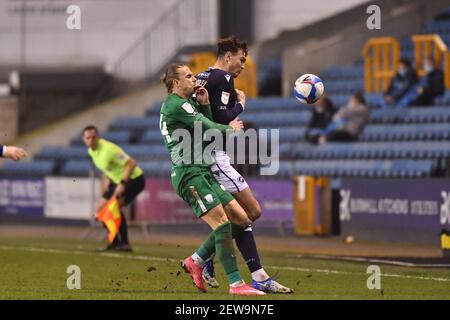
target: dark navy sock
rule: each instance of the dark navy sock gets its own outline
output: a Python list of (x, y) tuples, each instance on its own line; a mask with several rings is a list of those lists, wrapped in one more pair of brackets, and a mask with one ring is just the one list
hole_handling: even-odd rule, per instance
[(249, 269), (252, 273), (262, 268), (253, 233), (250, 226), (245, 228), (250, 230), (247, 231), (243, 230), (237, 233), (235, 238), (236, 244), (242, 255)]

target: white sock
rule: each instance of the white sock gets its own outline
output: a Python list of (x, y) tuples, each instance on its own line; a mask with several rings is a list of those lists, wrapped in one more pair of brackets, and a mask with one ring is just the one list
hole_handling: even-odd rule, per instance
[(195, 252), (191, 257), (197, 266), (202, 267), (205, 263), (205, 261)]
[(229, 285), (232, 287), (240, 286), (241, 285), (245, 283), (243, 280), (242, 280), (235, 282)]
[(251, 273), (252, 279), (256, 281), (264, 281), (268, 279), (269, 277), (269, 276), (262, 267), (261, 269), (260, 269), (256, 271)]

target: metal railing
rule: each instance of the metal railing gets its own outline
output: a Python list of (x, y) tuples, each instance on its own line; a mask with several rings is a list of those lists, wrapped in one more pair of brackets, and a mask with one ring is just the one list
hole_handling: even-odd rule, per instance
[(391, 80), (396, 75), (400, 53), (400, 45), (397, 39), (393, 37), (379, 37), (377, 38), (372, 38), (367, 41), (363, 49), (363, 53), (365, 64), (365, 90), (367, 93), (374, 92), (379, 92), (387, 90)]
[(186, 46), (205, 45), (215, 44), (217, 37), (217, 14), (213, 11), (217, 2), (209, 0), (181, 0), (176, 3), (168, 10), (148, 28), (143, 33), (119, 58), (113, 67), (113, 75), (119, 78), (129, 80), (144, 80), (152, 77), (155, 73), (160, 71), (178, 53), (180, 49)]

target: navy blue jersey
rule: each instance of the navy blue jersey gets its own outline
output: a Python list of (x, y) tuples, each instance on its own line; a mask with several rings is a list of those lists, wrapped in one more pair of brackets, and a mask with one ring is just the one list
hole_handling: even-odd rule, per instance
[(0, 157), (3, 157), (4, 146), (2, 145), (0, 145)]
[(212, 114), (214, 122), (227, 125), (231, 121), (237, 117), (243, 110), (243, 106), (237, 100), (237, 95), (234, 86), (234, 78), (227, 72), (219, 69), (209, 68), (205, 71), (200, 73), (196, 76), (197, 80), (197, 83), (205, 87), (208, 91)]

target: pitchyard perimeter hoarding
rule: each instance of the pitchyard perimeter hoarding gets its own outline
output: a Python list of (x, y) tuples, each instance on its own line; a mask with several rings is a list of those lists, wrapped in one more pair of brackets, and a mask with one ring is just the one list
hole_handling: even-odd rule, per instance
[(42, 216), (43, 212), (45, 197), (45, 186), (43, 178), (2, 178), (0, 181), (0, 213), (17, 214), (28, 214), (38, 216)]
[[(148, 178), (146, 181), (146, 188), (138, 197), (136, 203), (136, 220), (147, 220), (151, 223), (159, 224), (172, 223), (200, 222), (200, 219), (196, 218), (190, 207), (177, 195), (172, 186), (170, 179), (166, 178), (158, 179)], [(248, 182), (253, 192), (261, 205), (263, 213), (260, 219), (261, 222), (272, 223), (283, 222), (288, 221), (292, 222), (293, 218), (292, 187), (292, 183), (290, 180), (284, 181), (264, 181), (252, 180)]]
[(440, 244), (440, 232), (442, 228), (450, 229), (450, 180), (446, 179), (358, 179), (343, 179), (340, 191), (341, 198), (340, 209), (341, 231), (343, 235), (353, 235), (357, 239), (371, 239), (385, 241), (425, 242), (436, 244)]

